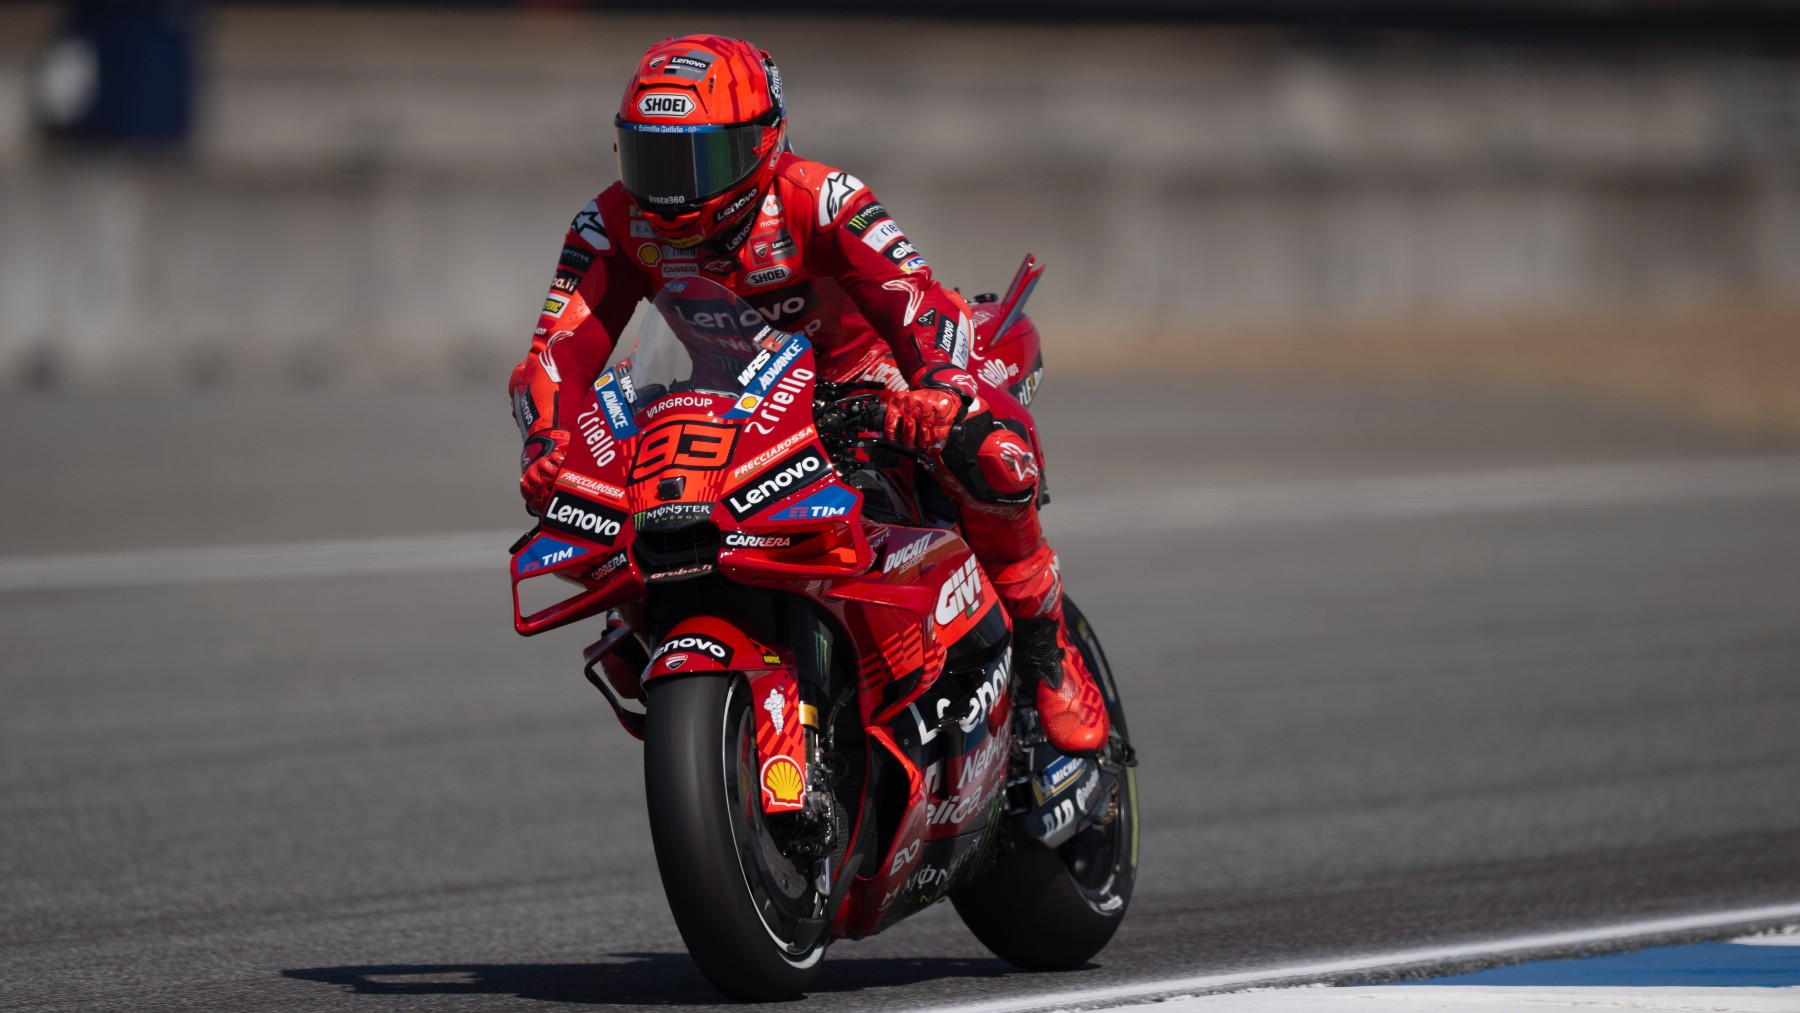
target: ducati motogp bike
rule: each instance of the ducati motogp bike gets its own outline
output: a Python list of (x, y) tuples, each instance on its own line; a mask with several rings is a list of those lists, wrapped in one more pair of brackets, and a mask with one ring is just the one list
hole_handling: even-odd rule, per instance
[[(920, 458), (879, 438), (884, 407), (879, 384), (822, 380), (808, 338), (775, 330), (757, 310), (704, 277), (670, 281), (656, 298), (631, 354), (598, 377), (539, 524), (512, 547), (515, 628), (524, 636), (602, 616), (606, 633), (585, 650), (585, 675), (644, 748), (646, 799), (656, 861), (680, 935), (707, 981), (735, 1000), (771, 1000), (802, 994), (832, 941), (870, 936), (944, 898), (991, 952), (1027, 970), (1060, 970), (1084, 964), (1112, 938), (1132, 898), (1138, 847), (1135, 759), (1114, 678), (1093, 628), (1065, 597), (1069, 637), (1098, 681), (1111, 715), (1111, 739), (1096, 757), (1063, 756), (1047, 743), (1028, 693), (1014, 694), (1009, 617), (955, 524), (956, 508)], [(1029, 401), (1043, 369), (1036, 336), (1020, 310), (1041, 269), (1028, 257), (1004, 299), (978, 297), (971, 367), (1000, 396)]]

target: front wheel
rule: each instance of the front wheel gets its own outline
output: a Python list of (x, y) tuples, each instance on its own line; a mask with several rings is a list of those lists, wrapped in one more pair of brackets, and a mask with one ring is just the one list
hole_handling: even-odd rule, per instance
[[(952, 896), (960, 918), (989, 950), (1008, 962), (1031, 971), (1065, 970), (1080, 966), (1106, 946), (1121, 923), (1134, 887), (1138, 856), (1137, 794), (1134, 768), (1127, 766), (1115, 783), (1114, 810), (1107, 824), (1087, 826), (1055, 850), (1030, 850), (1002, 858), (988, 874)], [(1107, 752), (1117, 761), (1129, 757), (1128, 734), (1117, 686), (1098, 639), (1084, 615), (1065, 597), (1063, 603), (1067, 630), (1105, 697), (1113, 729)]]
[(659, 870), (674, 919), (689, 951), (705, 978), (723, 994), (738, 1000), (765, 1001), (798, 997), (816, 974), (829, 939), (817, 922), (824, 906), (809, 862), (783, 856), (762, 810), (753, 721), (747, 681), (739, 674), (664, 677), (648, 687), (645, 772), (649, 822)]

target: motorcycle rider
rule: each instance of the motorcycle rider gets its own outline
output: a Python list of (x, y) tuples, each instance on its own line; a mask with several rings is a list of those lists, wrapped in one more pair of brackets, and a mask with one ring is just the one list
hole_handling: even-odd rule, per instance
[(530, 510), (541, 513), (566, 455), (574, 415), (636, 307), (671, 279), (704, 275), (764, 312), (776, 329), (808, 335), (814, 344), (822, 375), (831, 380), (872, 379), (890, 386), (885, 436), (933, 457), (929, 470), (960, 506), (962, 533), (1000, 596), (1015, 626), (1014, 670), (1023, 688), (1031, 689), (1048, 739), (1063, 752), (1092, 753), (1105, 744), (1109, 721), (1102, 696), (1063, 628), (1059, 564), (1040, 527), (1036, 506), (1039, 467), (1020, 423), (1025, 410), (1004, 391), (978, 381), (967, 369), (972, 327), (962, 296), (942, 286), (889, 213), (856, 176), (797, 156), (788, 149), (780, 74), (769, 54), (739, 39), (694, 34), (657, 43), (645, 53), (628, 83), (615, 122), (621, 179), (590, 201), (571, 223), (529, 353), (512, 372), (509, 388), (524, 442), (520, 490)]

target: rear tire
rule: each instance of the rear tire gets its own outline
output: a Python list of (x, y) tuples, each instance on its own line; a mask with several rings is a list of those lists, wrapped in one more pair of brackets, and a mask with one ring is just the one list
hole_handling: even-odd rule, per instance
[[(1118, 782), (1119, 811), (1109, 827), (1089, 826), (1056, 850), (1030, 850), (1001, 859), (989, 873), (952, 896), (954, 906), (967, 927), (997, 957), (1030, 971), (1060, 971), (1082, 966), (1107, 945), (1121, 923), (1135, 883), (1138, 837), (1135, 768), (1127, 768)], [(1106, 700), (1115, 738), (1127, 740), (1125, 718), (1113, 675), (1090, 624), (1066, 596), (1063, 604), (1069, 635), (1096, 679)]]
[(811, 864), (790, 862), (775, 846), (763, 814), (747, 683), (740, 674), (665, 677), (649, 684), (645, 756), (646, 797), (657, 863), (671, 911), (687, 948), (707, 981), (730, 998), (749, 1002), (798, 998), (816, 975), (829, 939), (828, 933), (816, 933), (812, 943), (795, 946), (798, 919), (814, 916), (821, 908)]

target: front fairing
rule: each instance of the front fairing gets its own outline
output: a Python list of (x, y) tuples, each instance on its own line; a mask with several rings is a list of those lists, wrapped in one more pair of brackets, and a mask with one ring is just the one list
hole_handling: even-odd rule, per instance
[[(755, 311), (720, 286), (698, 279), (664, 288), (632, 354), (596, 379), (592, 399), (577, 416), (575, 438), (538, 532), (514, 555), (515, 627), (528, 636), (642, 597), (648, 586), (720, 574), (735, 581), (772, 587), (861, 573), (874, 559), (861, 523), (861, 495), (840, 480), (813, 425), (816, 354), (807, 338), (773, 330)], [(577, 584), (580, 593), (527, 617), (517, 610), (517, 584), (547, 573)]]

